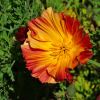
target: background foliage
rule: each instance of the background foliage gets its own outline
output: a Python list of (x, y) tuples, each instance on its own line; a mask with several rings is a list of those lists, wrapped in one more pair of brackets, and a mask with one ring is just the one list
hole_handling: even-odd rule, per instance
[[(96, 96), (100, 94), (100, 43), (100, 1), (98, 0), (0, 0), (0, 100), (52, 100), (90, 100), (96, 100)], [(40, 15), (42, 10), (50, 6), (57, 11), (62, 11), (79, 19), (85, 30), (85, 31), (89, 33), (91, 40), (93, 44), (93, 49), (94, 55), (92, 59), (85, 66), (81, 65), (79, 66), (74, 70), (70, 72), (75, 75), (74, 76), (75, 82), (69, 85), (69, 84), (65, 82), (53, 85), (54, 84), (41, 84), (38, 80), (34, 79), (30, 76), (30, 74), (25, 68), (25, 63), (22, 57), (20, 47), (20, 43), (18, 43), (15, 39), (15, 34), (20, 26), (25, 26), (27, 23), (27, 21)]]

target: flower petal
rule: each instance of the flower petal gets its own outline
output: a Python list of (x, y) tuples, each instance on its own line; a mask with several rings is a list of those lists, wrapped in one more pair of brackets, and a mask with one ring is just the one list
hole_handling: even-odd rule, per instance
[(82, 52), (81, 52), (79, 56), (78, 55), (78, 60), (79, 60), (81, 64), (85, 64), (93, 55), (92, 51), (87, 50)]
[(33, 38), (30, 31), (26, 34), (28, 34), (28, 40), (30, 44), (31, 48), (35, 49), (48, 50), (50, 48), (51, 44), (51, 42), (45, 41), (41, 41)]
[(76, 57), (72, 62), (72, 64), (70, 68), (73, 69), (79, 64), (78, 59)]
[(78, 20), (67, 15), (64, 15), (62, 12), (62, 17), (65, 22), (66, 28), (70, 35), (71, 33), (73, 36), (75, 32), (76, 34), (79, 28), (80, 24), (80, 22)]
[(89, 35), (86, 33), (83, 38), (82, 41), (82, 45), (81, 46), (87, 49), (91, 49), (92, 47), (92, 45), (90, 41)]
[(54, 13), (51, 7), (49, 8), (43, 12), (42, 16), (39, 18), (34, 19), (28, 23), (28, 25), (30, 28), (31, 29), (35, 31), (35, 32), (39, 34), (36, 35), (40, 38), (42, 39), (40, 40), (46, 40), (51, 41), (51, 40), (55, 42), (57, 41), (62, 42), (63, 40), (64, 37), (65, 39), (65, 33), (64, 35), (65, 29), (64, 22), (62, 18), (61, 19), (61, 14), (57, 13)]
[(26, 63), (26, 68), (28, 68), (28, 70), (32, 71), (32, 76), (35, 77), (39, 78), (39, 81), (40, 79), (43, 83), (48, 82), (55, 83), (56, 82), (54, 78), (53, 80), (53, 77), (52, 77), (48, 74), (46, 70), (48, 66), (49, 62), (50, 64), (50, 59), (48, 63), (48, 60), (46, 63), (45, 61), (47, 60), (44, 60), (48, 58), (45, 58), (45, 55), (43, 51), (37, 51), (33, 50), (29, 47), (28, 43), (24, 43), (21, 47), (23, 55), (24, 59), (25, 57)]

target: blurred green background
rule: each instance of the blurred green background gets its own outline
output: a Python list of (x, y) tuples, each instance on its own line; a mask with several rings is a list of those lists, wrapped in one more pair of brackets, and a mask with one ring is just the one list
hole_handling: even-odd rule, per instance
[[(0, 0), (0, 100), (96, 100), (97, 96), (100, 95), (100, 0)], [(58, 12), (60, 12), (61, 11), (73, 16), (80, 20), (82, 26), (84, 27), (85, 31), (89, 33), (93, 47), (94, 56), (93, 57), (86, 65), (79, 65), (76, 69), (71, 71), (71, 72), (74, 76), (75, 81), (71, 85), (66, 82), (55, 84), (41, 84), (38, 80), (31, 77), (30, 72), (25, 69), (25, 63), (23, 59), (21, 54), (20, 43), (17, 43), (19, 42), (15, 40), (15, 34), (20, 26), (24, 26), (27, 25), (27, 21), (38, 16), (40, 16), (43, 10), (50, 6)]]

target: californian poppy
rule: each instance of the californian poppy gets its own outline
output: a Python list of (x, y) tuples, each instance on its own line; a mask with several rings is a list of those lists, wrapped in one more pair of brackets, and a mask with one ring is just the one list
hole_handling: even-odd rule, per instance
[(23, 56), (26, 62), (26, 68), (31, 71), (31, 75), (36, 78), (37, 78), (43, 83), (54, 83), (59, 82), (64, 80), (68, 80), (72, 79), (69, 72), (68, 71), (69, 69), (73, 69), (78, 66), (77, 65), (81, 64), (85, 64), (92, 56), (93, 54), (91, 50), (90, 49), (92, 48), (92, 44), (90, 43), (90, 39), (88, 33), (85, 33), (83, 29), (82, 27), (81, 29), (80, 23), (77, 19), (64, 14), (65, 13), (57, 13), (53, 11), (51, 7), (49, 8), (46, 9), (48, 10), (44, 10), (41, 16), (28, 22), (28, 26), (29, 30), (28, 29), (27, 36), (28, 36), (26, 40), (21, 46)]

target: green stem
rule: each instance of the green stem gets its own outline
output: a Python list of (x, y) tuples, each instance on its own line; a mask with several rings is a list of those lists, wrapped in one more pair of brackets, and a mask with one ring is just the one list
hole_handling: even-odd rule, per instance
[(89, 63), (92, 64), (98, 67), (100, 67), (100, 63), (97, 62), (93, 60), (89, 60), (88, 64)]

